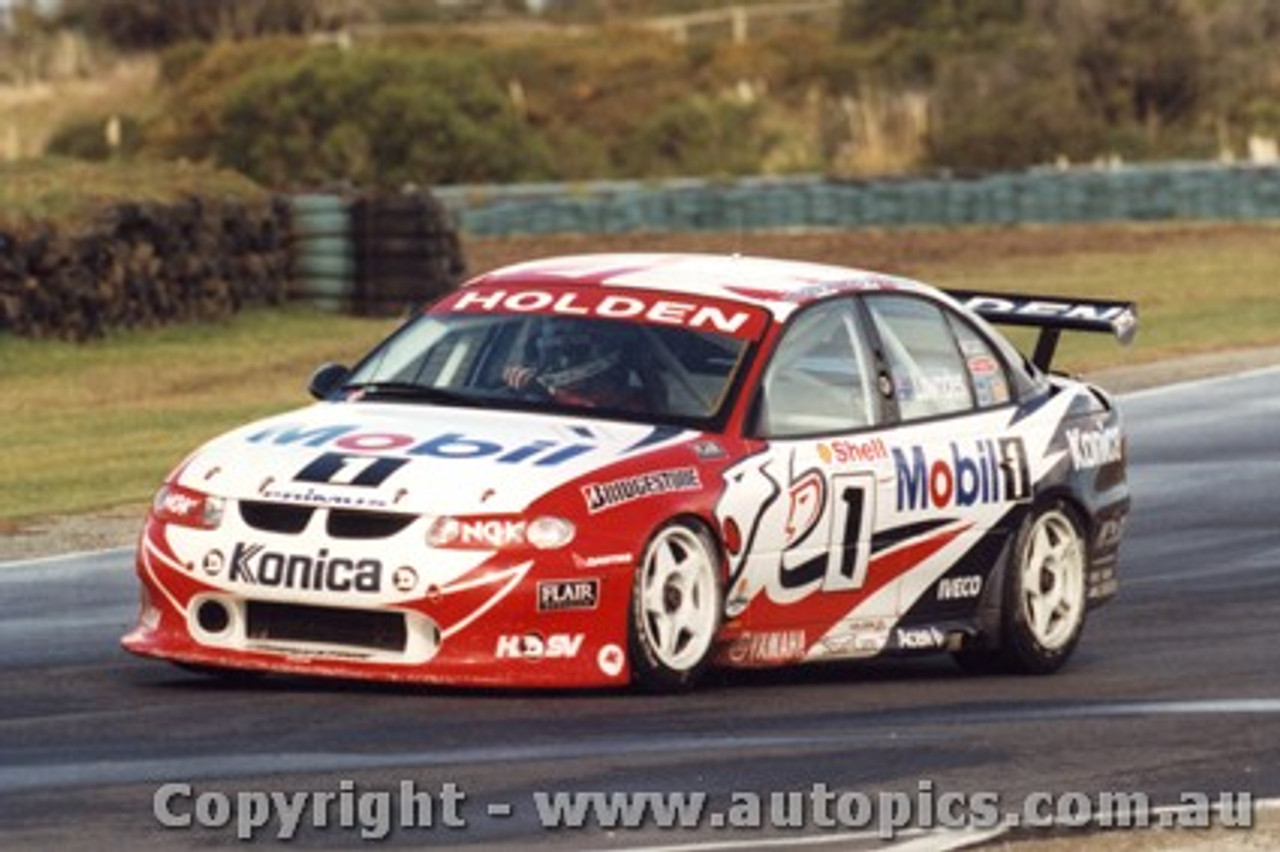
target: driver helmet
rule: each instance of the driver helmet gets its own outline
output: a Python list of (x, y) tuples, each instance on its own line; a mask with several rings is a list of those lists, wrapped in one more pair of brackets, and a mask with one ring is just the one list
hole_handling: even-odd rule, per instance
[(535, 341), (540, 383), (552, 391), (573, 390), (605, 375), (618, 366), (622, 360), (622, 346), (588, 320), (559, 319), (544, 323)]

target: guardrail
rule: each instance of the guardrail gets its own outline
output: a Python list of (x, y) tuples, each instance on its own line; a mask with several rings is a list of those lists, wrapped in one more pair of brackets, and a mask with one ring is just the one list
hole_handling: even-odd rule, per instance
[(1266, 165), (1167, 164), (1099, 169), (1050, 169), (972, 177), (936, 177), (853, 181), (812, 176), (726, 180), (630, 181), (509, 186), (448, 186), (433, 189), (466, 235), (481, 237), (568, 232), (591, 233), (659, 231), (1039, 224), (1116, 221), (1280, 219), (1280, 166)]
[(753, 29), (761, 23), (771, 23), (777, 20), (786, 20), (835, 26), (843, 0), (791, 0), (793, 1), (749, 6), (739, 4), (723, 7), (642, 19), (643, 26), (669, 34), (680, 43), (691, 42), (691, 34), (709, 30), (725, 32), (735, 44), (747, 44)]

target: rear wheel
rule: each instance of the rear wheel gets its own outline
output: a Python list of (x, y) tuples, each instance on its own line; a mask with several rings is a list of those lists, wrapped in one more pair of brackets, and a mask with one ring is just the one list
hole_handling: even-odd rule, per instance
[(963, 650), (956, 654), (957, 662), (968, 672), (1008, 671), (1032, 674), (1049, 674), (1061, 668), (1073, 652), (1082, 633), (1087, 605), (1086, 580), (1088, 555), (1080, 526), (1065, 503), (1057, 502), (1033, 513), (1024, 525), (1015, 543), (1013, 558), (1006, 576), (1000, 647), (995, 650)]
[(668, 691), (686, 688), (693, 684), (708, 664), (714, 638), (720, 624), (722, 597), (719, 563), (715, 546), (705, 531), (683, 523), (673, 523), (662, 528), (649, 543), (635, 577), (629, 626), (629, 647), (631, 664), (637, 683), (651, 690)]

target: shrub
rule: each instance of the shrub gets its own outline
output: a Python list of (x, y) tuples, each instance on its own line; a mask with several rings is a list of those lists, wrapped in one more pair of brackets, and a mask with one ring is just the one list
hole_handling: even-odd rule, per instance
[(312, 185), (344, 181), (363, 186), (395, 187), (409, 182), (423, 185), (487, 181), (514, 181), (545, 176), (546, 150), (524, 127), (500, 88), (478, 64), (394, 51), (343, 53), (312, 52), (294, 61), (249, 73), (228, 95), (220, 122), (224, 129), (216, 144), (219, 161), (265, 184), (281, 187)]
[(753, 105), (692, 95), (668, 104), (646, 118), (628, 138), (623, 149), (623, 169), (634, 175), (668, 177), (692, 175), (725, 176), (749, 174), (758, 170), (771, 145), (771, 141), (758, 127), (759, 110)]
[(996, 58), (988, 53), (961, 54), (947, 59), (934, 93), (933, 123), (927, 142), (929, 164), (966, 171), (1019, 169), (1065, 157), (1076, 162), (1096, 156), (1106, 127), (1098, 116), (1084, 107), (1070, 74), (1063, 70), (1069, 59), (1040, 39), (1028, 38)]
[[(629, 167), (633, 155), (629, 149), (634, 132), (657, 112), (689, 94), (691, 77), (686, 51), (667, 37), (640, 30), (605, 28), (596, 38), (561, 36), (537, 39), (516, 47), (492, 49), (489, 65), (497, 79), (519, 85), (528, 123), (552, 142), (552, 172), (559, 177), (606, 177), (637, 176)], [(583, 174), (583, 162), (602, 164), (594, 174)], [(596, 149), (591, 155), (583, 151), (584, 139)]]
[(242, 43), (222, 42), (199, 52), (197, 57), (181, 57), (188, 48), (175, 48), (172, 65), (168, 69), (175, 77), (167, 93), (165, 110), (144, 128), (143, 150), (160, 158), (212, 161), (223, 130), (223, 114), (228, 96), (237, 84), (247, 75), (293, 61), (313, 50), (304, 41), (296, 38), (274, 37)]

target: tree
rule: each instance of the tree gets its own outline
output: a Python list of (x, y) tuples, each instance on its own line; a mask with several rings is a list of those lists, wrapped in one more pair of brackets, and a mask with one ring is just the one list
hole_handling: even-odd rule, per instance
[(1135, 122), (1146, 129), (1153, 142), (1161, 128), (1190, 118), (1197, 108), (1205, 65), (1203, 35), (1184, 0), (1131, 0), (1101, 5), (1085, 24), (1085, 36), (1078, 46), (1075, 61), (1081, 93), (1087, 107), (1101, 115), (1112, 126)]
[(953, 31), (968, 35), (986, 26), (1021, 23), (1026, 17), (1026, 0), (847, 0), (842, 6), (838, 29), (839, 39), (847, 41), (875, 40), (899, 32), (921, 33)]
[(1089, 159), (1099, 151), (1104, 134), (1103, 124), (1082, 104), (1072, 78), (1070, 57), (1054, 50), (1050, 39), (1032, 39), (1011, 47), (1007, 55), (967, 54), (951, 58), (939, 75), (940, 82), (934, 94), (935, 114), (928, 141), (929, 161), (934, 166), (976, 171), (1016, 169), (1052, 162), (1062, 155), (1072, 160)]

